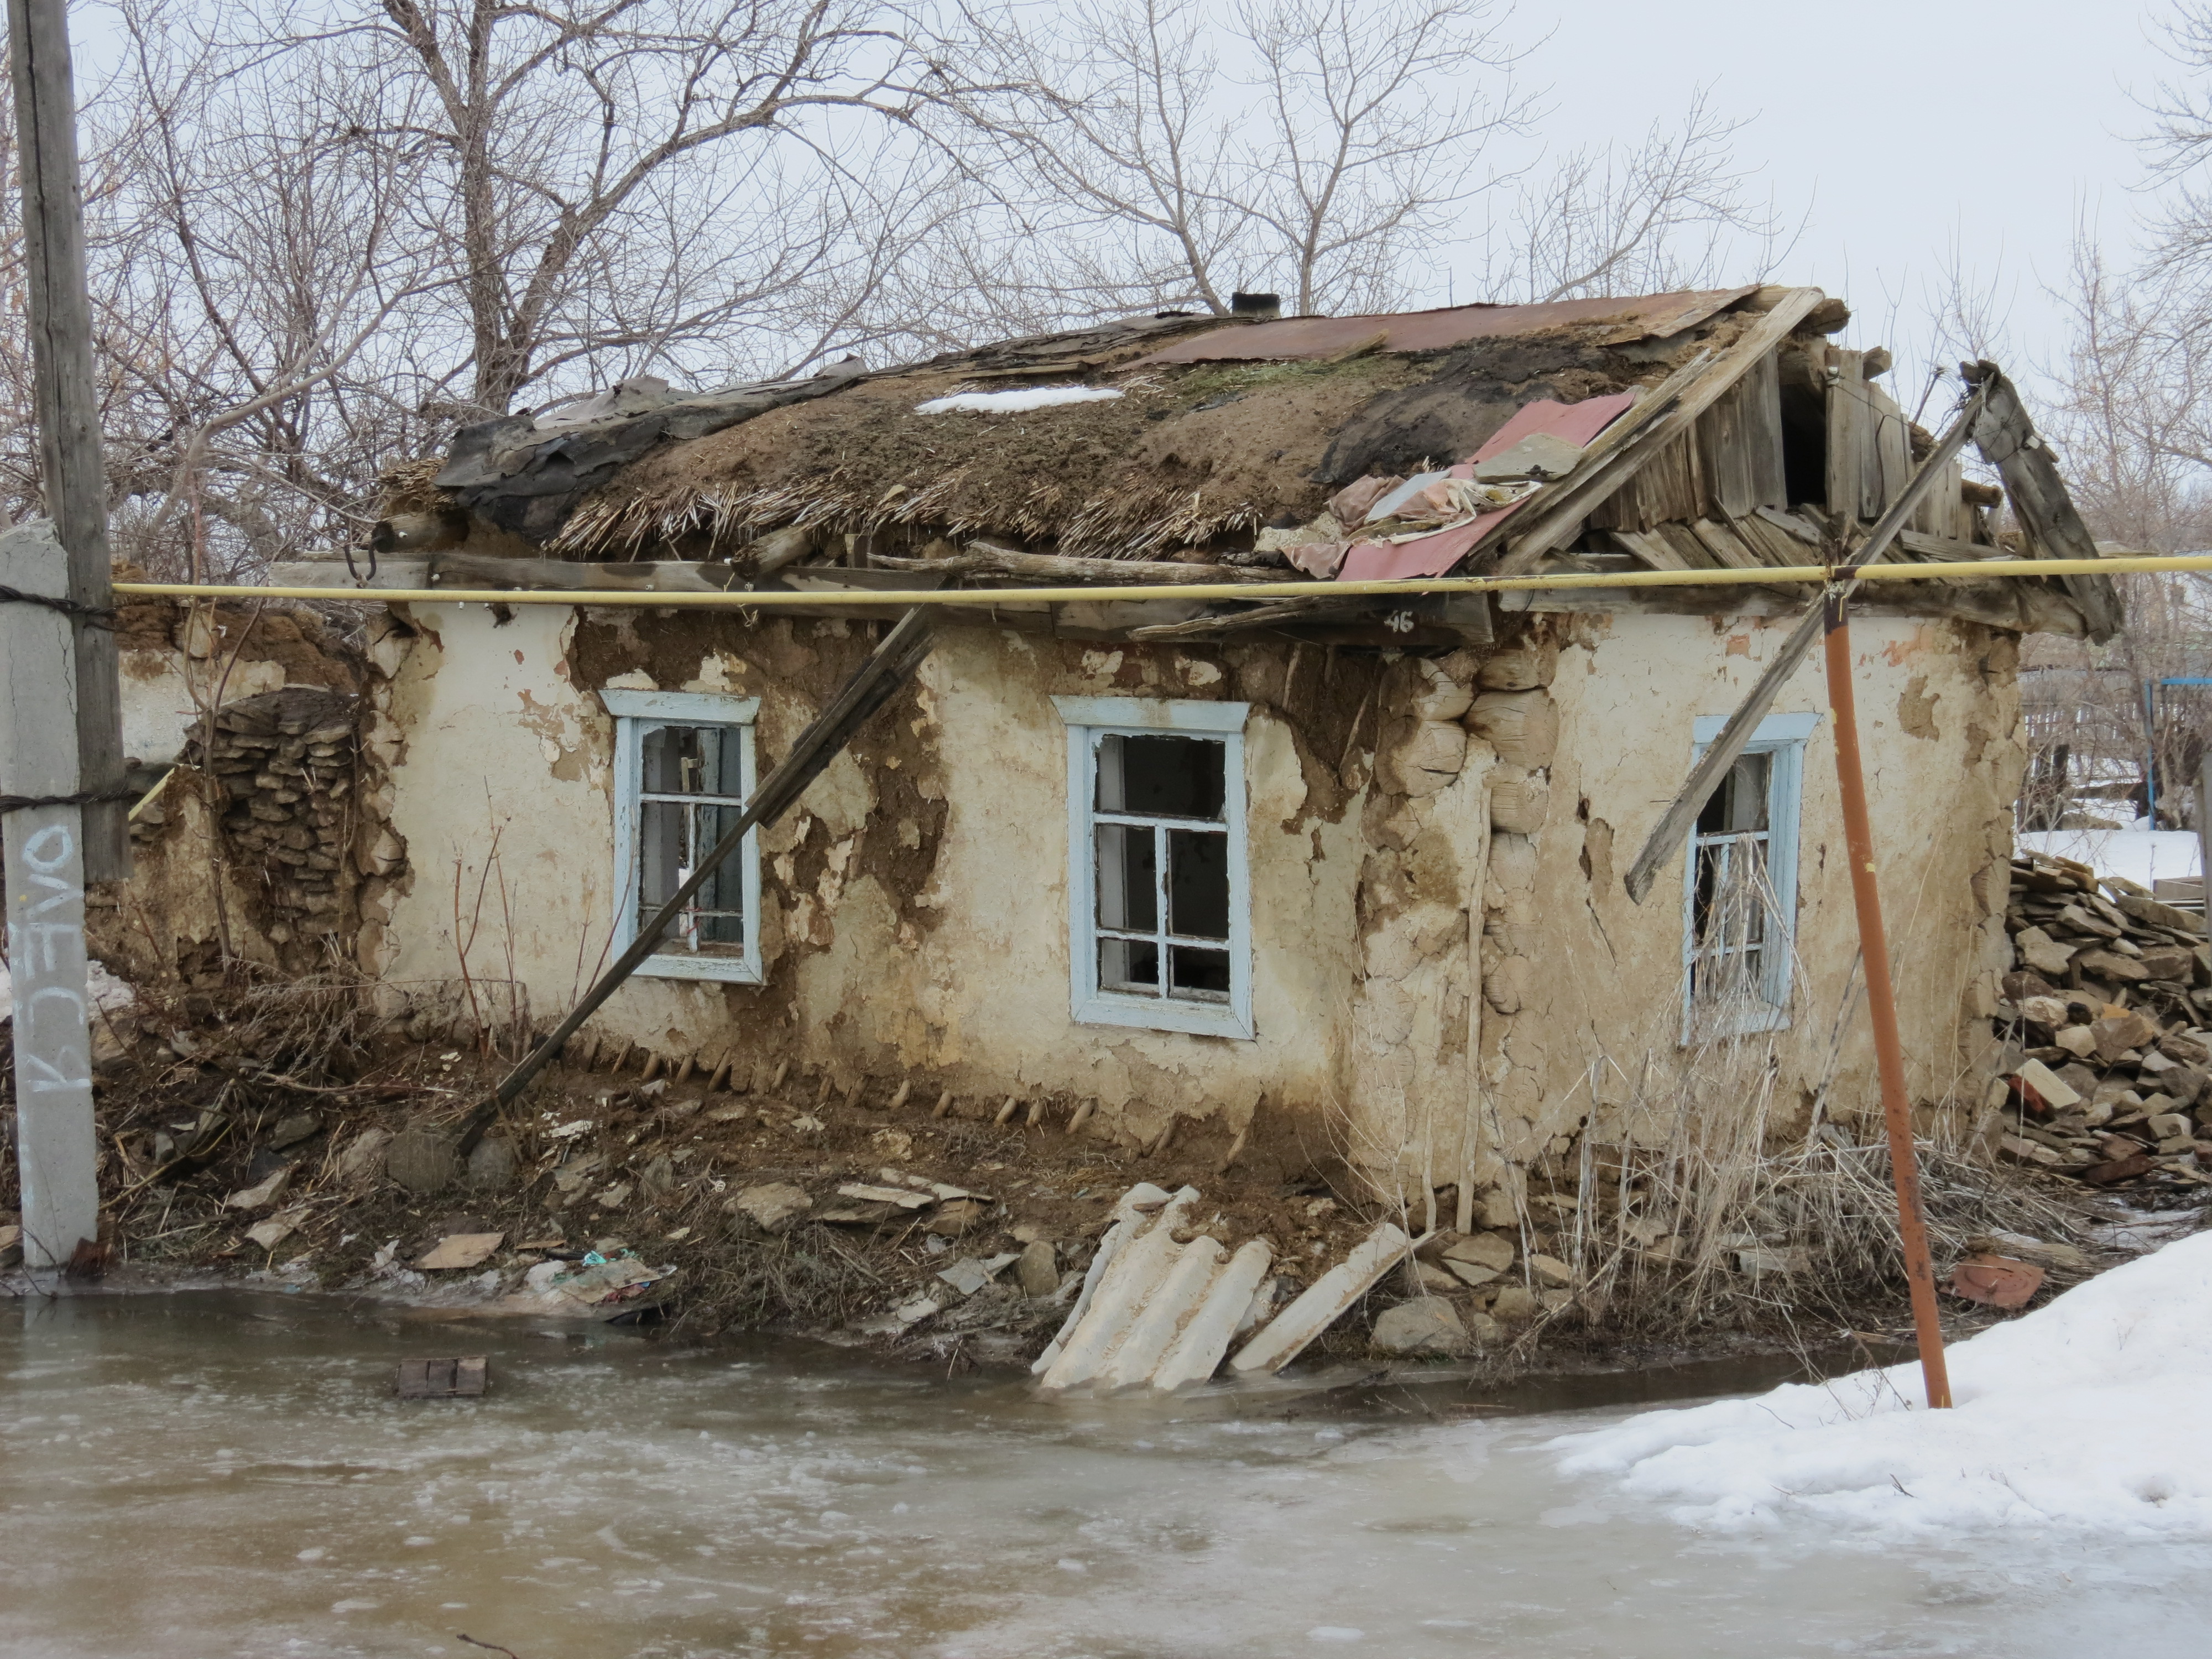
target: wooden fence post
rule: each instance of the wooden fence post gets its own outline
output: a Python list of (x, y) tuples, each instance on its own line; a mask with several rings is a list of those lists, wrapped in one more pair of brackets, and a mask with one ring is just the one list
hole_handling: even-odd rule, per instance
[[(64, 1266), (81, 1241), (98, 1241), (99, 1204), (91, 1070), (81, 806), (41, 804), (0, 812), (13, 1017), (16, 1134), (25, 1262), (33, 1268)], [(19, 600), (0, 604), (0, 795), (38, 799), (79, 793), (72, 617), (55, 609)], [(0, 535), (0, 583), (27, 595), (64, 597), (69, 586), (63, 550), (47, 522), (35, 521)]]

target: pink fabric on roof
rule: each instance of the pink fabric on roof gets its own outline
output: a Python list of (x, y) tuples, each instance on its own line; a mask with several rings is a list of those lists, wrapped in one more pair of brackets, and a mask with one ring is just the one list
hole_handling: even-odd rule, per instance
[[(1492, 526), (1518, 509), (1519, 502), (1428, 536), (1398, 544), (1362, 543), (1348, 550), (1335, 575), (1338, 580), (1407, 580), (1439, 576), (1451, 568)], [(1468, 461), (1449, 470), (1451, 477), (1471, 477), (1474, 464), (1499, 453), (1539, 431), (1584, 447), (1637, 402), (1638, 393), (1630, 392), (1565, 404), (1540, 398), (1520, 408)]]

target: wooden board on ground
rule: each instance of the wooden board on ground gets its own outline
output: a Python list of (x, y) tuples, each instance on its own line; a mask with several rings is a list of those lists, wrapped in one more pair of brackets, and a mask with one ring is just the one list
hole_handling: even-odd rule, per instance
[(488, 1385), (488, 1357), (480, 1355), (452, 1358), (409, 1359), (399, 1362), (395, 1391), (401, 1399), (459, 1398), (482, 1396)]

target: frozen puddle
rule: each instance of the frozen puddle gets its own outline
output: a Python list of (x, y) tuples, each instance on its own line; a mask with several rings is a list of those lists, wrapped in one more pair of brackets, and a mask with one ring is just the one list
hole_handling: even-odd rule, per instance
[[(793, 1345), (702, 1352), (616, 1335), (425, 1321), (301, 1297), (208, 1294), (15, 1304), (0, 1310), (0, 1654), (12, 1659), (472, 1655), (459, 1631), (533, 1659), (776, 1654), (1177, 1659), (1320, 1654), (1772, 1659), (1784, 1655), (2198, 1655), (2208, 1607), (2200, 1545), (2139, 1540), (2090, 1545), (2015, 1528), (1893, 1544), (1807, 1525), (1750, 1539), (1682, 1528), (1607, 1479), (1561, 1474), (1547, 1441), (1624, 1419), (1624, 1409), (1440, 1419), (1464, 1397), (1439, 1388), (1334, 1404), (1334, 1396), (1046, 1406), (1013, 1382), (945, 1382)], [(398, 1358), (489, 1352), (493, 1391), (480, 1401), (397, 1401), (387, 1391)]]

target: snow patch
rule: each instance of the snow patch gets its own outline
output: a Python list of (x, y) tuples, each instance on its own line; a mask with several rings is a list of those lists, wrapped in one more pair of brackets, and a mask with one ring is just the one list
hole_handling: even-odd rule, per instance
[(2185, 1238), (2069, 1291), (2040, 1310), (1954, 1346), (1948, 1355), (1955, 1409), (1925, 1411), (1917, 1363), (1855, 1374), (1823, 1385), (1785, 1385), (1761, 1396), (1641, 1414), (1612, 1427), (1549, 1442), (1565, 1473), (1613, 1476), (1628, 1493), (1664, 1504), (1672, 1519), (1697, 1528), (1741, 1529), (1799, 1516), (1886, 1534), (2017, 1527), (2084, 1529), (2124, 1536), (2212, 1534), (2212, 1232)]
[(960, 393), (930, 400), (917, 405), (915, 412), (927, 414), (957, 411), (992, 413), (1018, 413), (1060, 405), (1116, 400), (1125, 396), (1121, 390), (1068, 386), (1002, 392)]

